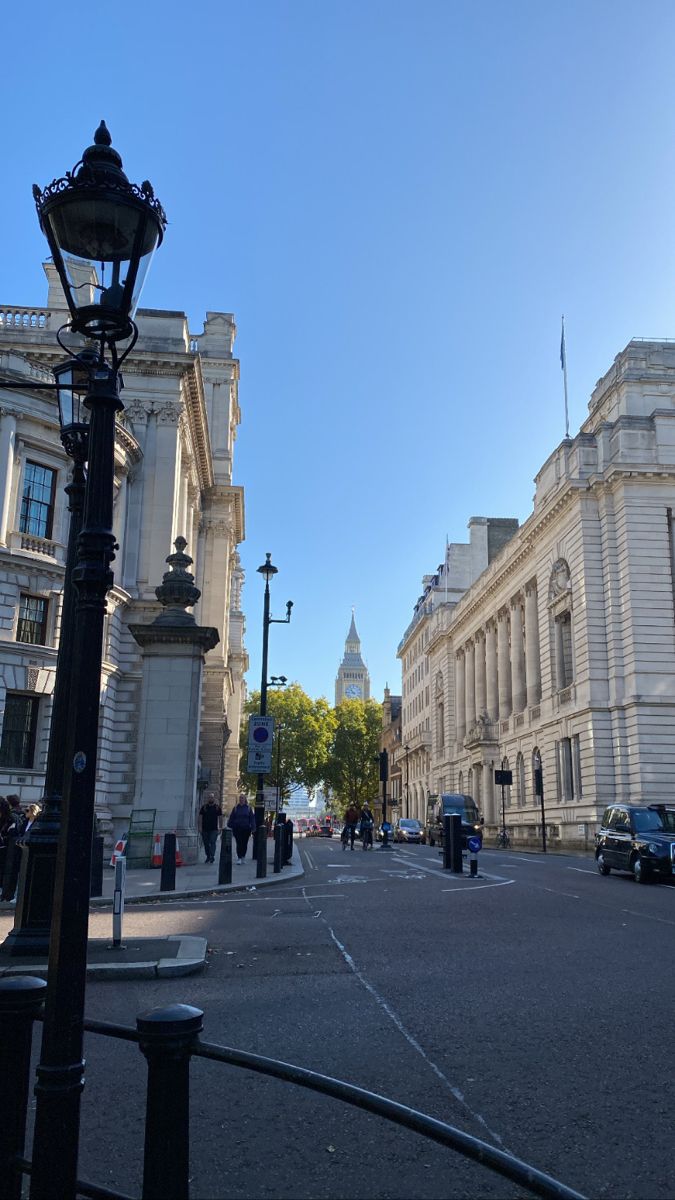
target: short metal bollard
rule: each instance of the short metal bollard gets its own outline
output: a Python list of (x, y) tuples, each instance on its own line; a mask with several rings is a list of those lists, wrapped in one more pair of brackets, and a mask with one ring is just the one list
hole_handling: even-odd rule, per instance
[(477, 853), (473, 852), (470, 855), (470, 877), (477, 877), (478, 873), (478, 862)]
[(90, 897), (102, 897), (103, 893), (103, 876), (104, 838), (101, 834), (93, 837), (92, 848), (92, 857), (90, 891)]
[(267, 871), (267, 834), (266, 827), (263, 823), (256, 831), (255, 835), (256, 869), (256, 878), (262, 878), (266, 877)]
[(232, 884), (232, 832), (228, 827), (222, 830), (218, 870), (218, 885)]
[(173, 832), (167, 832), (164, 836), (162, 862), (160, 880), (160, 892), (169, 891), (175, 891), (176, 885), (176, 834)]
[(148, 1077), (142, 1198), (146, 1200), (189, 1200), (189, 1079), (190, 1051), (203, 1027), (203, 1011), (190, 1005), (176, 1004), (147, 1011), (137, 1017), (136, 1023), (140, 1038), (140, 1048), (148, 1062)]
[(284, 826), (285, 834), (285, 846), (284, 865), (291, 863), (293, 850), (293, 822), (287, 819), (287, 820)]
[(276, 824), (274, 831), (274, 858), (273, 873), (281, 873), (283, 862), (283, 852), (285, 841), (285, 827), (281, 824)]
[(449, 869), (454, 873), (463, 874), (461, 818), (458, 814), (446, 814), (443, 819), (444, 832), (443, 863), (444, 869)]
[(127, 862), (125, 857), (120, 857), (115, 864), (115, 873), (113, 899), (113, 939), (112, 944), (114, 948), (122, 948), (122, 929), (124, 910), (125, 887)]
[(0, 978), (0, 1078), (3, 1082), (3, 1093), (9, 1100), (3, 1107), (2, 1121), (0, 1121), (0, 1193), (4, 1200), (20, 1200), (22, 1193), (22, 1172), (16, 1168), (16, 1159), (24, 1155), (26, 1117), (31, 1073), (30, 1064), (33, 1024), (44, 1002), (47, 984), (45, 980), (30, 976)]

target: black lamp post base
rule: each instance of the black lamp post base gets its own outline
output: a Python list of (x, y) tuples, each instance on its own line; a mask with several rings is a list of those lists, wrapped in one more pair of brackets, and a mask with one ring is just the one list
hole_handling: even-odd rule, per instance
[(15, 927), (8, 935), (0, 947), (0, 954), (19, 957), (48, 957), (56, 864), (58, 829), (58, 822), (52, 832), (43, 817), (40, 827), (36, 826), (28, 845), (21, 847), (22, 859), (19, 883)]

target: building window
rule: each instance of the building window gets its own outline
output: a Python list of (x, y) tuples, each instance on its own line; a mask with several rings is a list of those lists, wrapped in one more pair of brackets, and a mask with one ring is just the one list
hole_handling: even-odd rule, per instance
[(20, 642), (44, 645), (46, 641), (46, 628), (48, 603), (46, 599), (26, 594), (21, 594), (20, 599), (16, 640)]
[(572, 741), (569, 737), (556, 742), (556, 759), (558, 782), (558, 795), (562, 802), (574, 800), (574, 786)]
[(438, 743), (439, 749), (443, 749), (445, 745), (444, 726), (444, 705), (442, 702), (437, 705), (438, 721)]
[(582, 788), (581, 756), (580, 747), (580, 739), (579, 735), (575, 735), (572, 739), (573, 778), (574, 794), (577, 799), (581, 799), (583, 793)]
[(525, 765), (522, 753), (517, 755), (516, 768), (517, 806), (523, 808), (526, 804), (526, 788)]
[(33, 768), (39, 702), (39, 698), (15, 693), (7, 693), (0, 748), (0, 767), (29, 769)]
[(572, 649), (572, 634), (571, 615), (570, 611), (566, 611), (556, 618), (556, 673), (558, 690), (562, 690), (570, 686), (573, 680)]
[(49, 468), (27, 460), (25, 466), (20, 518), (20, 531), (37, 537), (50, 538), (52, 533), (56, 472)]

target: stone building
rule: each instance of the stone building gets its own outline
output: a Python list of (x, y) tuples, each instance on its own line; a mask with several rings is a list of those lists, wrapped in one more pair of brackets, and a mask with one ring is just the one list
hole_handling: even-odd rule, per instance
[(336, 707), (343, 699), (355, 699), (366, 700), (370, 698), (370, 678), (368, 670), (361, 656), (361, 643), (355, 625), (354, 611), (352, 609), (352, 619), (345, 643), (345, 651), (337, 674), (335, 689), (335, 703)]
[(380, 738), (380, 751), (387, 750), (389, 776), (387, 790), (388, 799), (391, 805), (390, 820), (407, 815), (405, 809), (404, 776), (402, 771), (401, 738), (401, 697), (391, 694), (389, 687), (385, 686), (382, 708), (382, 732)]
[(518, 529), (518, 521), (514, 519), (472, 517), (468, 523), (470, 542), (446, 544), (445, 557), (433, 575), (424, 575), (422, 582), (422, 592), (414, 607), (413, 617), (398, 647), (397, 653), (402, 665), (402, 743), (400, 752), (407, 781), (407, 816), (425, 820), (428, 794), (433, 791), (450, 790), (449, 777), (437, 770), (432, 778), (432, 721), (440, 706), (443, 710), (436, 748), (445, 761), (445, 706), (452, 698), (433, 694), (428, 648), (434, 614), (441, 606), (447, 614)]
[[(519, 840), (539, 840), (542, 825), (540, 779), (548, 834), (555, 845), (590, 845), (604, 807), (613, 800), (643, 803), (672, 800), (675, 776), (675, 346), (670, 342), (636, 340), (629, 343), (594, 389), (587, 418), (576, 437), (563, 440), (538, 472), (533, 512), (476, 580), (454, 601), (437, 603), (424, 619), (424, 638), (417, 654), (429, 687), (425, 732), (430, 790), (457, 790), (472, 793), (491, 828), (500, 821), (501, 792), (493, 787), (493, 771), (501, 765), (513, 773), (513, 784), (504, 795), (507, 825)], [(412, 656), (418, 630), (407, 633), (403, 653)], [(410, 727), (404, 692), (404, 739)]]
[[(237, 789), (238, 735), (247, 662), (241, 601), (242, 573), (236, 547), (244, 536), (244, 490), (232, 482), (233, 450), (240, 414), (237, 395), (239, 366), (232, 354), (236, 329), (231, 314), (208, 312), (201, 335), (192, 334), (182, 312), (142, 309), (138, 312), (139, 340), (123, 367), (123, 403), (116, 438), (114, 529), (118, 546), (105, 626), (99, 733), (97, 816), (111, 837), (126, 828), (132, 808), (157, 808), (156, 829), (183, 825), (186, 837), (193, 836), (198, 789), (208, 786), (230, 800)], [(0, 391), (0, 792), (17, 791), (25, 802), (40, 798), (43, 783), (59, 627), (68, 520), (64, 489), (70, 468), (60, 443), (55, 393), (40, 390), (40, 382), (51, 380), (50, 368), (64, 356), (54, 336), (68, 316), (53, 266), (45, 264), (50, 290), (45, 308), (0, 307), (0, 373), (36, 383), (34, 390)], [(184, 540), (200, 595), (195, 607), (196, 625), (216, 632), (196, 653), (199, 684), (188, 728), (181, 726), (170, 702), (180, 694), (186, 637), (171, 641), (165, 628), (162, 652), (178, 686), (172, 693), (167, 674), (159, 692), (147, 693), (148, 651), (129, 630), (152, 625), (162, 609), (154, 590), (162, 583), (176, 538)], [(172, 774), (184, 780), (180, 822), (141, 768), (173, 728)]]

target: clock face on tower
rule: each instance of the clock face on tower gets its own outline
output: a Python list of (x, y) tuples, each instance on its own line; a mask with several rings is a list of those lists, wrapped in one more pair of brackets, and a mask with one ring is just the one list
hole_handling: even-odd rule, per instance
[(357, 699), (362, 697), (362, 689), (360, 685), (351, 682), (345, 689), (345, 697), (352, 699)]

